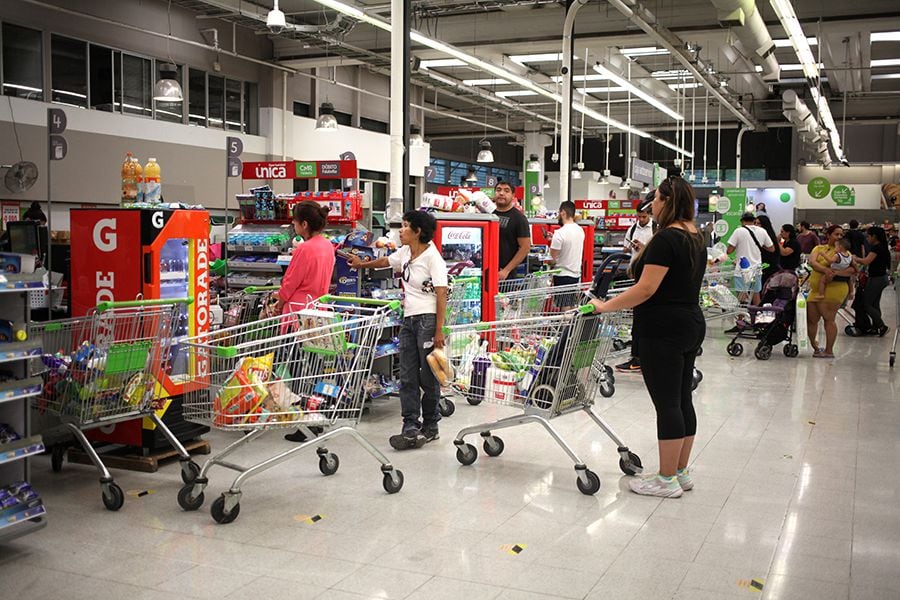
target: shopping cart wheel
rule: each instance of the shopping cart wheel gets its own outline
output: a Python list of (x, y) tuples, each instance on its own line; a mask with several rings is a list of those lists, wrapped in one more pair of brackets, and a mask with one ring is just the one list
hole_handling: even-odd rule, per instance
[(698, 348), (696, 356), (701, 356), (703, 353), (703, 347), (701, 346), (699, 347)]
[(121, 488), (115, 483), (111, 481), (110, 482), (102, 484), (102, 499), (105, 507), (111, 511), (117, 511), (124, 505), (124, 494)]
[(699, 370), (695, 368), (693, 372), (692, 379), (692, 391), (695, 391), (699, 385), (702, 379), (702, 374)]
[(225, 496), (223, 494), (214, 501), (211, 507), (211, 515), (216, 522), (220, 524), (227, 524), (233, 522), (239, 514), (240, 510), (240, 505), (238, 502), (229, 513), (225, 514)]
[(439, 408), (440, 414), (444, 417), (449, 417), (455, 413), (455, 403), (451, 400), (442, 396), (439, 401)]
[(754, 353), (755, 357), (759, 360), (767, 360), (771, 357), (772, 353), (772, 346), (767, 344), (761, 344), (756, 347)]
[(889, 357), (889, 365), (890, 367), (894, 367), (895, 365), (896, 355), (892, 353)]
[(476, 397), (472, 394), (471, 393), (466, 395), (467, 402), (471, 405), (475, 406), (479, 405), (482, 401), (482, 398)]
[(402, 489), (404, 482), (403, 472), (398, 469), (393, 469), (384, 473), (383, 478), (383, 487), (388, 494), (393, 494), (398, 492)]
[(799, 354), (799, 349), (797, 345), (793, 344), (788, 344), (783, 347), (783, 352), (786, 357), (792, 358), (796, 358)]
[(62, 469), (66, 451), (67, 450), (66, 446), (56, 445), (51, 449), (51, 468), (54, 473), (59, 473)]
[(608, 365), (604, 365), (604, 366), (606, 373), (606, 379), (612, 383), (615, 383), (615, 372), (612, 366)]
[(632, 476), (642, 473), (643, 469), (642, 463), (639, 456), (629, 451), (627, 454), (627, 460), (620, 457), (619, 466), (623, 473)]
[(576, 481), (578, 490), (585, 495), (593, 495), (600, 489), (601, 485), (599, 477), (593, 472), (587, 469), (585, 469), (583, 473), (588, 482), (586, 484), (580, 475)]
[(740, 356), (743, 352), (743, 345), (737, 342), (732, 342), (728, 344), (726, 349), (729, 355), (735, 357)]
[(504, 450), (505, 446), (502, 439), (493, 435), (484, 437), (483, 447), (484, 451), (488, 456), (495, 457), (500, 456)]
[(474, 463), (477, 459), (477, 450), (475, 446), (471, 444), (466, 443), (458, 446), (456, 456), (457, 460), (464, 466), (468, 466)]
[(615, 392), (615, 386), (613, 382), (606, 380), (600, 382), (599, 390), (601, 395), (605, 398), (609, 398), (613, 396)]
[(192, 460), (184, 460), (181, 465), (181, 477), (184, 483), (193, 483), (196, 478), (200, 475), (201, 469), (199, 465)]
[(626, 346), (624, 342), (622, 340), (618, 339), (614, 339), (612, 344), (614, 349), (618, 351), (624, 350)]
[(205, 500), (204, 492), (200, 492), (197, 496), (193, 496), (194, 484), (192, 483), (188, 483), (181, 488), (178, 493), (177, 500), (180, 507), (186, 511), (196, 511), (202, 506)]
[(339, 457), (333, 453), (328, 453), (319, 456), (319, 469), (322, 474), (326, 476), (330, 476), (337, 472), (340, 464)]

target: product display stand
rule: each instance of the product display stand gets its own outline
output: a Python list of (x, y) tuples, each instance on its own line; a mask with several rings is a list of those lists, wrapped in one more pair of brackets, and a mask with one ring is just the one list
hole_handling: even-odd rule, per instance
[(31, 435), (30, 399), (41, 393), (43, 383), (40, 377), (31, 377), (29, 363), (32, 358), (41, 356), (41, 342), (37, 339), (17, 340), (28, 331), (30, 307), (29, 296), (32, 291), (44, 292), (43, 272), (33, 274), (11, 275), (0, 275), (0, 320), (13, 331), (12, 341), (0, 344), (0, 374), (3, 380), (0, 384), (0, 423), (16, 432), (18, 439), (0, 442), (0, 500), (5, 508), (0, 508), (0, 543), (4, 543), (46, 526), (46, 510), (40, 498), (31, 491), (26, 497), (22, 483), (29, 480), (30, 471), (27, 458), (45, 451), (41, 435)]

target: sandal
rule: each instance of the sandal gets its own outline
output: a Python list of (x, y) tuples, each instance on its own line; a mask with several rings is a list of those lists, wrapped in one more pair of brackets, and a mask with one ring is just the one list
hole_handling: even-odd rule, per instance
[(832, 353), (827, 353), (823, 351), (819, 351), (818, 353), (814, 353), (813, 356), (815, 358), (835, 358), (835, 355)]

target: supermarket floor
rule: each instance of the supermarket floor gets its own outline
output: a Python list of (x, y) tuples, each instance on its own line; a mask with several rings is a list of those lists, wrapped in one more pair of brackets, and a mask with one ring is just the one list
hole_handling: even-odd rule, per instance
[[(581, 414), (554, 422), (602, 480), (603, 488), (594, 498), (579, 494), (568, 459), (543, 431), (532, 425), (503, 432), (507, 451), (498, 459), (483, 455), (471, 468), (458, 465), (451, 441), (458, 427), (510, 413), (508, 408), (459, 406), (456, 415), (442, 422), (443, 439), (420, 450), (400, 453), (388, 449), (387, 437), (399, 428), (395, 403), (378, 404), (360, 427), (406, 473), (406, 485), (398, 495), (385, 495), (377, 463), (348, 437), (330, 446), (341, 458), (340, 472), (328, 479), (320, 475), (312, 452), (248, 482), (238, 520), (218, 526), (209, 518), (208, 505), (232, 481), (226, 471), (213, 471), (206, 504), (199, 512), (181, 512), (175, 499), (181, 480), (174, 464), (153, 475), (117, 471), (117, 481), (130, 493), (122, 510), (111, 514), (102, 507), (94, 471), (74, 464), (54, 476), (46, 456), (33, 461), (34, 486), (44, 493), (50, 514), (49, 527), (0, 549), (0, 582), (4, 598), (130, 599), (237, 598), (341, 599), (382, 598), (470, 599), (607, 598), (660, 598), (879, 599), (900, 597), (900, 469), (900, 397), (896, 372), (888, 369), (890, 339), (839, 339), (838, 360), (787, 359), (778, 351), (769, 362), (726, 357), (721, 327), (715, 327), (699, 363), (705, 374), (696, 399), (700, 421), (694, 464), (696, 488), (679, 499), (659, 500), (629, 493), (612, 444)], [(619, 376), (617, 393), (596, 407), (652, 469), (656, 465), (653, 410), (638, 377)], [(286, 447), (278, 432), (251, 446), (251, 458), (259, 460)], [(214, 433), (209, 437), (218, 450), (233, 436)], [(893, 322), (893, 295), (886, 295), (885, 308)]]

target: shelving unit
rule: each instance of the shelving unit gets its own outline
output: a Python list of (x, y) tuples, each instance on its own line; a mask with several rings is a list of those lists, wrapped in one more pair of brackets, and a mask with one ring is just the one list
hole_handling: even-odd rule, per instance
[[(0, 490), (29, 479), (30, 471), (28, 458), (45, 451), (41, 435), (31, 435), (30, 399), (41, 394), (43, 383), (41, 377), (31, 377), (29, 362), (42, 354), (41, 341), (37, 338), (17, 342), (0, 343), (0, 374), (6, 380), (0, 383), (0, 423), (4, 423), (13, 429), (22, 439), (0, 444)], [(17, 275), (8, 274), (0, 276), (0, 319), (12, 322), (15, 328), (27, 331), (30, 318), (31, 292), (44, 291), (43, 272), (33, 274)], [(0, 510), (0, 544), (25, 535), (46, 526), (46, 509), (39, 497)]]

